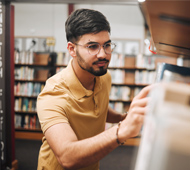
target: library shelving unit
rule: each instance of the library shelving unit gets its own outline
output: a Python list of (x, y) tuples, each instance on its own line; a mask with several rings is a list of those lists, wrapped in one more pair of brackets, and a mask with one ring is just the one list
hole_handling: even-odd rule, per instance
[[(139, 93), (142, 88), (155, 82), (156, 76), (156, 69), (157, 63), (162, 62), (171, 63), (176, 64), (176, 59), (174, 59), (162, 56), (155, 55), (151, 55), (149, 56), (143, 55), (140, 57), (137, 55), (128, 55), (124, 54), (116, 53), (112, 55), (112, 60), (110, 63), (109, 70), (112, 76), (112, 85), (110, 95), (110, 101), (109, 103), (111, 107), (121, 113), (123, 113), (127, 112), (132, 101), (135, 96)], [(138, 137), (128, 139), (125, 145), (129, 145), (138, 146), (140, 142), (140, 136), (136, 136)], [(106, 129), (107, 129), (113, 126), (115, 124), (106, 123)]]
[(15, 82), (14, 86), (15, 102), (15, 138), (33, 139), (37, 139), (41, 140), (43, 135), (40, 126), (36, 110), (36, 103), (37, 97), (43, 88), (47, 79), (54, 74), (56, 70), (54, 65), (56, 60), (56, 54), (48, 52), (37, 52), (23, 51), (21, 52), (15, 51)]
[[(151, 68), (150, 65), (150, 60), (148, 64), (142, 64), (139, 66), (136, 65), (137, 61), (137, 56), (135, 55), (127, 55), (118, 53), (114, 53), (110, 62), (109, 71), (111, 73), (112, 79), (112, 85), (110, 95), (110, 105), (111, 107), (119, 112), (123, 113), (128, 111), (129, 107), (130, 104), (132, 100), (139, 92), (142, 88), (152, 83), (153, 83), (155, 75), (154, 60), (151, 61)], [(144, 63), (146, 62), (141, 62)]]
[[(143, 57), (144, 59), (139, 66), (137, 64), (138, 59), (137, 55), (133, 54), (129, 55), (129, 54), (114, 52), (111, 59), (109, 67), (109, 71), (112, 77), (112, 83), (111, 90), (109, 98), (110, 99), (109, 104), (112, 108), (120, 113), (124, 113), (128, 111), (131, 103), (134, 97), (135, 96), (139, 93), (141, 89), (150, 84), (154, 81), (155, 69), (154, 62), (156, 61), (152, 60), (147, 60), (147, 56)], [(125, 145), (134, 146), (138, 146), (140, 141), (140, 137), (139, 136), (134, 138), (128, 139)], [(107, 129), (115, 125), (115, 124), (110, 123), (106, 123), (106, 129)]]

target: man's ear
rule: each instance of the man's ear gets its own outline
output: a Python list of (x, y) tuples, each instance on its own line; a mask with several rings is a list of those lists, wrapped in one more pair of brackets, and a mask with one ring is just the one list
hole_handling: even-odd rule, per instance
[(76, 53), (75, 44), (71, 43), (73, 42), (68, 42), (67, 44), (67, 48), (69, 52), (72, 57), (76, 57)]

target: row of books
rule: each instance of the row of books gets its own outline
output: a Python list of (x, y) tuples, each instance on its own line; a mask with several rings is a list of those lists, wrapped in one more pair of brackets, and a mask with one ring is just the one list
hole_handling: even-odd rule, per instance
[(20, 98), (15, 98), (15, 111), (32, 112), (36, 112), (36, 99), (23, 98), (19, 97)]
[(41, 92), (44, 87), (44, 84), (42, 83), (25, 82), (24, 82), (17, 82), (19, 83), (15, 83), (14, 86), (14, 93), (15, 95), (28, 96), (36, 96)]
[(139, 71), (141, 70), (136, 70), (135, 73), (135, 83), (138, 84), (151, 84), (155, 82), (156, 76), (156, 71), (151, 71), (143, 70)]
[(129, 102), (141, 91), (143, 87), (139, 87), (131, 88), (127, 86), (114, 86), (114, 84), (111, 88), (109, 99), (113, 101), (116, 100), (129, 101)]
[(15, 64), (26, 64), (33, 65), (31, 64), (46, 65), (67, 65), (69, 62), (71, 58), (70, 54), (67, 52), (53, 52), (55, 53), (42, 52), (24, 51), (16, 51), (15, 49), (14, 55), (15, 59), (14, 57)]
[(114, 70), (112, 70), (110, 69), (109, 71), (111, 75), (112, 79), (112, 83), (124, 83), (125, 81), (125, 71), (123, 70), (118, 69)]
[(40, 52), (24, 51), (17, 51), (15, 50), (14, 54), (15, 60), (15, 64), (19, 64), (34, 65), (45, 65), (54, 66), (56, 63), (57, 57), (57, 53), (53, 52)]
[(120, 113), (124, 113), (128, 112), (130, 104), (131, 103), (117, 102), (109, 102), (109, 106), (113, 109)]
[(40, 125), (39, 120), (37, 116), (38, 115), (27, 115), (15, 114), (15, 128), (19, 128), (32, 129), (40, 129)]
[(133, 90), (133, 96), (131, 96), (132, 98), (136, 96), (142, 89), (144, 87), (135, 87)]
[[(112, 53), (112, 55), (109, 65), (109, 67), (124, 67), (125, 65), (125, 55), (117, 53)], [(133, 58), (135, 58), (134, 55)]]
[(159, 57), (155, 55), (147, 56), (142, 54), (138, 54), (136, 58), (136, 67), (144, 68), (149, 69), (154, 69), (156, 68), (156, 64), (155, 61), (156, 63), (156, 58), (157, 58)]
[(112, 83), (121, 84), (119, 83), (138, 84), (150, 84), (154, 82), (155, 80), (155, 76), (156, 72), (154, 71), (144, 70), (128, 71), (117, 69), (113, 70), (109, 70), (111, 74), (112, 78)]
[(54, 69), (45, 69), (31, 68), (27, 66), (23, 66), (19, 67), (16, 67), (14, 71), (14, 75), (16, 80), (40, 80), (44, 81), (55, 73)]
[(34, 79), (34, 68), (30, 68), (27, 66), (25, 67), (21, 67), (15, 68), (14, 73), (14, 75), (15, 79), (19, 79), (32, 80)]
[(109, 98), (112, 100), (116, 100), (120, 99), (122, 100), (129, 101), (131, 98), (131, 88), (127, 86), (121, 86), (123, 87), (119, 86), (113, 86), (112, 85), (111, 90)]
[(155, 69), (156, 65), (155, 67), (155, 60), (156, 56), (147, 56), (140, 54), (136, 56), (134, 55), (126, 55), (117, 53), (113, 53), (111, 59), (109, 66), (110, 67), (124, 67), (128, 68), (129, 66), (129, 68), (133, 67), (142, 68), (151, 69)]
[(71, 58), (70, 54), (67, 52), (59, 52), (57, 53), (57, 57), (56, 64), (59, 65), (67, 65), (69, 62)]
[(34, 57), (33, 52), (29, 51), (22, 51), (20, 52), (15, 50), (14, 54), (14, 58), (15, 64), (33, 64)]

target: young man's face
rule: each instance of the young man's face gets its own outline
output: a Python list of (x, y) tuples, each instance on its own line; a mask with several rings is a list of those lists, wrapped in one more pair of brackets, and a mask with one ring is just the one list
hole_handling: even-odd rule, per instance
[[(106, 74), (107, 72), (108, 65), (111, 58), (111, 54), (107, 54), (104, 49), (103, 45), (109, 44), (111, 42), (109, 34), (110, 33), (106, 31), (102, 31), (100, 32), (95, 34), (93, 33), (83, 35), (80, 39), (76, 44), (76, 49), (77, 61), (81, 69), (85, 70), (92, 74), (96, 76), (100, 76)], [(96, 47), (99, 47), (98, 44), (100, 45), (100, 49)]]

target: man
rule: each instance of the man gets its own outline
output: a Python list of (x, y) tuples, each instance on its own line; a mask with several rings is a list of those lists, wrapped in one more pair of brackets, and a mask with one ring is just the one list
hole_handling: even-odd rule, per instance
[[(99, 170), (99, 165), (98, 161), (100, 160), (114, 149), (131, 137), (138, 135), (142, 125), (148, 99), (146, 97), (151, 87), (144, 88), (134, 99), (129, 109), (128, 114), (119, 114), (109, 107), (109, 94), (111, 87), (111, 77), (107, 70), (109, 62), (111, 58), (111, 54), (115, 46), (110, 39), (110, 26), (104, 15), (97, 11), (86, 9), (79, 9), (72, 13), (66, 21), (66, 33), (68, 44), (67, 48), (72, 58), (69, 64), (64, 70), (47, 80), (45, 88), (38, 97), (37, 106), (37, 110), (43, 133), (44, 133), (43, 143), (39, 153), (38, 170), (65, 170), (69, 169), (94, 170)], [(106, 121), (112, 123), (120, 123), (116, 126), (104, 131)]]

